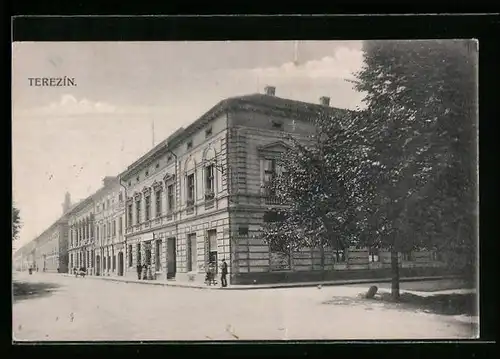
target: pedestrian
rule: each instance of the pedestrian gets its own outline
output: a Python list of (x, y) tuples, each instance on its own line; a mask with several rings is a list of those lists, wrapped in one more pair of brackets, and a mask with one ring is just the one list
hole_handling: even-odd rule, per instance
[(222, 259), (221, 270), (221, 283), (222, 287), (227, 287), (227, 278), (226, 278), (228, 271), (228, 267), (226, 262), (224, 258)]
[(136, 271), (137, 270), (138, 281), (139, 280), (141, 279), (141, 275), (142, 267), (139, 262), (137, 265)]

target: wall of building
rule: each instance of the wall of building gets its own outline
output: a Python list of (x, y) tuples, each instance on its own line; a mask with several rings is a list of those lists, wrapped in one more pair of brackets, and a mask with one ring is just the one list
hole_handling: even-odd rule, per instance
[[(225, 170), (227, 147), (226, 115), (223, 115), (213, 120), (207, 125), (200, 128), (172, 149), (175, 155), (168, 151), (156, 155), (123, 178), (127, 186), (128, 201), (125, 215), (129, 216), (129, 205), (132, 204), (132, 223), (127, 229), (127, 276), (137, 276), (136, 268), (138, 261), (137, 247), (140, 242), (142, 251), (146, 248), (144, 242), (161, 239), (161, 264), (157, 276), (165, 279), (168, 265), (167, 246), (167, 238), (176, 238), (176, 278), (187, 280), (203, 280), (205, 271), (207, 230), (217, 230), (218, 254), (230, 260), (228, 221), (227, 174)], [(187, 265), (187, 239), (190, 234), (195, 234), (197, 257), (189, 277)], [(206, 178), (206, 167), (209, 163), (213, 165), (213, 197), (207, 197)], [(187, 176), (193, 174), (195, 184), (193, 205), (188, 204)], [(175, 200), (173, 211), (168, 211), (167, 188), (170, 184), (175, 186)], [(150, 218), (146, 221), (145, 214), (146, 195), (150, 198)], [(156, 213), (156, 195), (160, 195), (162, 213)], [(152, 244), (152, 266), (156, 268), (155, 253), (156, 247)], [(139, 222), (137, 217), (136, 204), (139, 200), (141, 206)], [(131, 254), (132, 262), (128, 261)]]

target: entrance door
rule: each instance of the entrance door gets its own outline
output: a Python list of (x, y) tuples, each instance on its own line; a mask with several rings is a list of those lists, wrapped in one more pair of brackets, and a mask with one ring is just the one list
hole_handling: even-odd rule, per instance
[(118, 276), (123, 276), (124, 267), (124, 263), (123, 252), (120, 251), (118, 254)]
[(176, 272), (176, 238), (174, 237), (172, 238), (168, 238), (167, 241), (167, 279), (174, 278), (175, 278)]
[(96, 258), (96, 276), (100, 276), (100, 255), (97, 255)]

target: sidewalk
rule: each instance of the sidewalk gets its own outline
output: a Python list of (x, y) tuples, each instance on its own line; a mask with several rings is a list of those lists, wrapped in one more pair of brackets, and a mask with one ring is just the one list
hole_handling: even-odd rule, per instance
[[(376, 283), (390, 283), (392, 278), (369, 279), (347, 280), (326, 281), (308, 282), (296, 282), (284, 283), (262, 284), (240, 285), (230, 285), (224, 289), (218, 285), (214, 286), (209, 286), (202, 283), (179, 282), (174, 280), (141, 280), (130, 278), (111, 276), (87, 276), (84, 278), (78, 278), (76, 279), (91, 280), (105, 280), (118, 282), (144, 284), (166, 286), (213, 290), (240, 290), (263, 289), (290, 288), (324, 286), (331, 286)], [(431, 277), (412, 277), (400, 278), (400, 282), (424, 281), (431, 280), (454, 279), (458, 277), (454, 276), (433, 276)], [(53, 274), (56, 275), (62, 275), (70, 277), (74, 277), (74, 275), (68, 274)]]

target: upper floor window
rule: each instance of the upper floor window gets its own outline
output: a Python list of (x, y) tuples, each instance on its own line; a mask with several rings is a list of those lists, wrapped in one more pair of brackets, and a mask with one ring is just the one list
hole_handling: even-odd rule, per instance
[(159, 189), (155, 191), (155, 212), (157, 217), (161, 215), (162, 208), (161, 207), (161, 196), (162, 192), (161, 189)]
[(191, 202), (192, 201), (194, 201), (195, 193), (195, 182), (194, 173), (187, 176), (187, 200)]
[(115, 219), (112, 223), (112, 235), (115, 236), (116, 236), (116, 223)]
[(193, 146), (193, 141), (191, 140), (189, 140), (186, 145), (187, 145), (187, 149), (191, 149)]
[(118, 234), (121, 235), (122, 235), (123, 220), (121, 215), (119, 218), (118, 230)]
[(145, 174), (146, 177), (149, 176), (149, 171), (147, 170), (146, 169)]
[(211, 164), (205, 167), (205, 194), (212, 194), (214, 191), (214, 166), (215, 165)]
[(119, 201), (120, 203), (123, 202), (123, 193), (120, 192), (119, 195)]
[(138, 200), (136, 202), (136, 224), (139, 224), (141, 221), (141, 202), (142, 201)]
[(160, 165), (159, 163), (156, 163), (155, 168), (158, 169)]
[(131, 202), (128, 206), (128, 226), (131, 226), (132, 225), (133, 215), (133, 206)]
[(147, 195), (145, 198), (145, 221), (151, 220), (150, 219), (150, 214), (151, 200), (150, 195)]
[(167, 201), (168, 211), (171, 212), (173, 211), (174, 207), (174, 186), (173, 184), (169, 184), (167, 188)]

